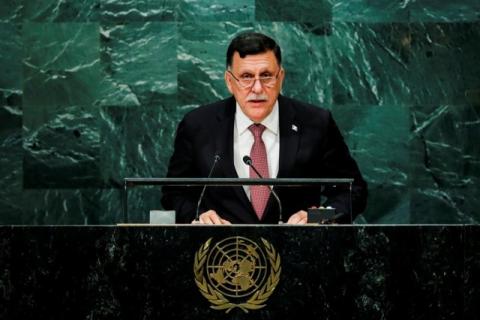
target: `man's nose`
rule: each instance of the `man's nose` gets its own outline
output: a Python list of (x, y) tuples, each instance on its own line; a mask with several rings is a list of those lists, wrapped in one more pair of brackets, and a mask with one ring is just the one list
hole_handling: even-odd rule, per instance
[(252, 87), (252, 91), (255, 93), (261, 93), (263, 91), (263, 87), (261, 83), (260, 79), (255, 79), (255, 81)]

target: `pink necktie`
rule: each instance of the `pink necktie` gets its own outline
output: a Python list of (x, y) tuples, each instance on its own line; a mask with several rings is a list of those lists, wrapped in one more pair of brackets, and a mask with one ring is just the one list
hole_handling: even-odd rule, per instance
[[(254, 142), (250, 154), (253, 164), (262, 176), (264, 178), (269, 178), (269, 173), (266, 148), (261, 136), (266, 128), (263, 124), (252, 124), (249, 128), (254, 137)], [(270, 190), (268, 186), (256, 185), (250, 187), (251, 203), (259, 219), (261, 220), (270, 194)], [(249, 174), (250, 178), (259, 178), (253, 169), (250, 166), (250, 170)]]

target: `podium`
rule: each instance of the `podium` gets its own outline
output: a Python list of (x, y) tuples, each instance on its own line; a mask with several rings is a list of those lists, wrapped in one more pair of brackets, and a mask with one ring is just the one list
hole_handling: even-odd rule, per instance
[(240, 226), (206, 226), (175, 225), (171, 226), (96, 226), (34, 227), (0, 226), (0, 319), (7, 319), (308, 319), (479, 319), (480, 313), (480, 227), (464, 225), (442, 226), (438, 225), (384, 226), (367, 225), (329, 226)]
[[(280, 213), (280, 220), (282, 216), (282, 203), (277, 194), (278, 190), (277, 187), (286, 188), (303, 188), (307, 187), (318, 189), (318, 198), (314, 203), (322, 204), (321, 198), (323, 190), (326, 186), (332, 186), (337, 189), (342, 190), (349, 196), (345, 200), (345, 212), (338, 212), (337, 217), (348, 223), (353, 222), (352, 213), (352, 198), (353, 178), (276, 178), (272, 179), (268, 178), (255, 179), (247, 178), (124, 178), (122, 194), (123, 223), (132, 222), (128, 209), (128, 191), (134, 187), (145, 186), (166, 186), (180, 188), (186, 190), (193, 187), (202, 188), (198, 195), (198, 208), (204, 197), (205, 189), (213, 187), (237, 187), (259, 185), (265, 185), (271, 188), (271, 194), (276, 201), (276, 206)], [(335, 216), (334, 208), (329, 207), (334, 213), (330, 216)], [(159, 208), (149, 208), (154, 210)], [(302, 208), (302, 210), (307, 210), (307, 208)]]

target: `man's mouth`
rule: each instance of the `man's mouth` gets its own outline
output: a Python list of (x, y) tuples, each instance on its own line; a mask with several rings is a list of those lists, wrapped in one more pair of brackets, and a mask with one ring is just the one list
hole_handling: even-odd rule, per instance
[(247, 97), (247, 102), (258, 103), (266, 102), (268, 99), (268, 97), (266, 95), (262, 94), (257, 95), (255, 94), (251, 94), (251, 95)]

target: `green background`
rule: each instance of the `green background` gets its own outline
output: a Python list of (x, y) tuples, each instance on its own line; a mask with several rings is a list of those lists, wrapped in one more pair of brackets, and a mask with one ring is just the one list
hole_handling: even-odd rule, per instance
[[(176, 126), (186, 112), (198, 106), (228, 96), (223, 79), (226, 46), (236, 33), (246, 30), (257, 30), (273, 36), (282, 47), (286, 72), (283, 94), (331, 109), (369, 185), (369, 208), (355, 221), (359, 223), (478, 223), (480, 219), (480, 116), (480, 2), (476, 0), (445, 1), (441, 0), (397, 1), (367, 0), (287, 0), (156, 0), (0, 1), (0, 224), (109, 224), (121, 221), (121, 187), (123, 177), (164, 177)], [(135, 221), (145, 221), (149, 209), (161, 207), (159, 188), (139, 188), (131, 192), (129, 209)]]

